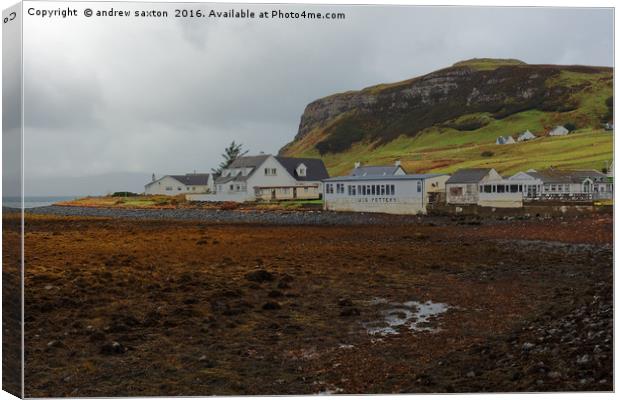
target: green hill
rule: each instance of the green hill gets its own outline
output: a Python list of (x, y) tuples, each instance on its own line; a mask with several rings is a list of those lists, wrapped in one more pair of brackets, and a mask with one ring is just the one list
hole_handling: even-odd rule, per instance
[[(613, 156), (613, 134), (602, 129), (602, 123), (611, 121), (613, 113), (613, 70), (605, 67), (542, 65), (528, 65), (518, 60), (474, 59), (461, 62), (430, 74), (400, 82), (373, 86), (362, 90), (332, 95), (312, 102), (305, 108), (296, 137), (279, 152), (284, 155), (322, 157), (332, 175), (347, 173), (355, 161), (373, 164), (388, 164), (399, 158), (409, 172), (451, 172), (459, 168), (475, 166), (493, 166), (504, 174), (524, 169), (553, 167), (602, 169)], [(509, 145), (494, 145), (498, 136), (516, 135), (528, 129), (540, 138), (531, 141)], [(555, 125), (567, 125), (576, 129), (566, 137), (548, 137), (545, 133)]]

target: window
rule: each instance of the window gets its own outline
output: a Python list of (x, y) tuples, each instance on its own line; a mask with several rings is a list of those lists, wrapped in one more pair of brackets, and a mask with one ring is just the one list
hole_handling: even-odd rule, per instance
[(181, 191), (183, 189), (181, 187), (177, 187), (178, 191)]
[(338, 184), (337, 185), (337, 193), (342, 194), (344, 194), (344, 184), (342, 183)]
[(306, 169), (304, 168), (300, 168), (298, 171), (298, 175), (301, 176), (306, 176)]
[(551, 191), (554, 192), (556, 191), (556, 186), (557, 185), (553, 184), (551, 186)]
[(229, 190), (232, 191), (234, 190), (234, 185), (231, 184), (229, 187)]
[(421, 181), (417, 181), (417, 191), (419, 194), (422, 190), (422, 183)]
[(497, 192), (500, 193), (504, 193), (505, 191), (505, 185), (498, 185), (497, 188)]
[(351, 191), (351, 195), (355, 196), (356, 194), (356, 187), (357, 186), (354, 185), (350, 186)]
[(265, 168), (264, 171), (265, 175), (268, 176), (276, 176), (277, 172), (276, 168)]
[(510, 191), (511, 193), (515, 193), (519, 192), (519, 185), (510, 185)]
[(333, 194), (333, 185), (329, 183), (327, 184), (326, 185), (326, 193), (331, 194)]
[(308, 193), (309, 189), (308, 187), (304, 187), (304, 193)]
[(376, 195), (376, 185), (372, 185), (371, 188), (371, 193), (372, 195)]
[(390, 185), (391, 189), (391, 195), (395, 195), (395, 185)]
[(381, 195), (385, 195), (386, 193), (385, 189), (385, 185), (381, 185), (380, 188)]

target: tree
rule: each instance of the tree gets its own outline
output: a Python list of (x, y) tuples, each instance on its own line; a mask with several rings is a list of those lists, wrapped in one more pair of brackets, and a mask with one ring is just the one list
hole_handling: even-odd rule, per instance
[(225, 169), (229, 167), (237, 158), (247, 154), (247, 150), (243, 151), (243, 144), (239, 143), (238, 145), (234, 140), (227, 148), (226, 147), (222, 156), (224, 160), (219, 165), (217, 169), (212, 169), (213, 174), (219, 174)]

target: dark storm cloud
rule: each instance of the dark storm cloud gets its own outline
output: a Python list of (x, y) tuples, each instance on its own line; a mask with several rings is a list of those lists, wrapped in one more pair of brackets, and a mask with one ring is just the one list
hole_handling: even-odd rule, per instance
[[(346, 21), (265, 21), (227, 20), (189, 21), (176, 19), (131, 23), (120, 20), (99, 20), (67, 24), (29, 20), (25, 39), (27, 156), (29, 161), (27, 173), (36, 177), (97, 175), (117, 171), (172, 173), (207, 171), (218, 163), (222, 148), (233, 139), (244, 143), (252, 152), (275, 152), (294, 137), (302, 111), (308, 102), (330, 94), (405, 79), (441, 68), (463, 59), (478, 57), (518, 58), (530, 63), (612, 65), (613, 17), (610, 10), (562, 9), (333, 6), (278, 6), (290, 10), (345, 11)], [(172, 10), (175, 6), (157, 5), (158, 8)], [(224, 10), (238, 6), (212, 6)], [(252, 6), (260, 10), (276, 6)]]

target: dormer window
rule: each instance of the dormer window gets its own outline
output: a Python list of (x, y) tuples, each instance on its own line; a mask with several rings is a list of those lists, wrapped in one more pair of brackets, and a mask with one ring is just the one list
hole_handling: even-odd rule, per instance
[(305, 165), (303, 164), (299, 164), (296, 169), (296, 171), (297, 175), (301, 177), (305, 177), (307, 173), (307, 169)]

